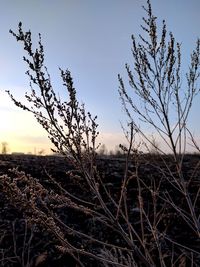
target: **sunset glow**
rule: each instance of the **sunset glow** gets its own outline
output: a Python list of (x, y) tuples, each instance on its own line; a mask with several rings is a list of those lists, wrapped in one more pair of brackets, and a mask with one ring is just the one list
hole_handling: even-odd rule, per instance
[[(118, 73), (127, 78), (125, 71), (125, 63), (132, 64), (131, 45), (131, 34), (137, 35), (141, 33), (140, 25), (145, 11), (141, 7), (146, 1), (127, 0), (95, 1), (89, 0), (83, 1), (65, 0), (55, 1), (27, 1), (23, 0), (15, 1), (7, 0), (2, 3), (0, 13), (1, 30), (0, 63), (1, 76), (0, 83), (0, 112), (1, 116), (0, 133), (0, 143), (6, 141), (9, 145), (9, 153), (16, 152), (34, 153), (43, 149), (47, 155), (51, 152), (51, 144), (44, 130), (31, 115), (15, 107), (4, 91), (9, 89), (17, 99), (21, 100), (25, 92), (29, 90), (29, 80), (25, 74), (27, 67), (22, 58), (25, 54), (22, 48), (9, 33), (9, 29), (16, 30), (20, 20), (25, 30), (31, 29), (34, 46), (38, 43), (38, 33), (41, 33), (44, 46), (47, 66), (56, 92), (63, 96), (62, 85), (59, 72), (59, 67), (71, 70), (77, 92), (78, 99), (86, 104), (86, 108), (93, 114), (98, 116), (98, 121), (100, 134), (99, 141), (110, 150), (114, 150), (117, 145), (125, 142), (120, 122), (126, 123), (126, 117), (123, 112), (119, 99), (118, 90), (119, 83), (117, 77)], [(196, 39), (200, 34), (200, 19), (199, 14), (200, 2), (196, 0), (160, 1), (152, 0), (152, 6), (156, 15), (158, 15), (160, 24), (162, 19), (166, 19), (168, 30), (173, 32), (177, 39), (182, 43), (183, 68), (184, 72), (188, 65), (190, 54), (195, 44)], [(199, 98), (194, 103), (194, 108), (190, 120), (191, 129), (199, 140), (200, 126), (196, 122), (199, 116)], [(185, 77), (183, 72), (183, 87)]]

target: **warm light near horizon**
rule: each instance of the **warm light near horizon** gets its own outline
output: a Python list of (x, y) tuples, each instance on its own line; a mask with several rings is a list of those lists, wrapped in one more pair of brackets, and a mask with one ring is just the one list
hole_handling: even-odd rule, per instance
[(50, 153), (50, 143), (44, 130), (36, 121), (32, 114), (30, 114), (14, 106), (8, 95), (4, 92), (0, 92), (0, 112), (1, 116), (0, 133), (0, 142), (8, 142), (9, 153), (15, 152), (34, 153), (44, 148), (45, 153), (48, 154)]
[[(0, 91), (0, 112), (1, 116), (0, 131), (0, 154), (1, 152), (1, 142), (8, 142), (8, 153), (18, 152), (35, 154), (39, 154), (40, 151), (47, 155), (52, 153), (51, 149), (53, 146), (49, 139), (47, 134), (40, 124), (38, 124), (33, 115), (16, 107), (12, 102), (9, 97), (4, 91)], [(123, 132), (105, 132), (100, 129), (100, 134), (97, 141), (106, 146), (107, 151), (115, 151), (119, 144), (126, 144), (127, 142), (124, 136)], [(160, 147), (162, 143), (160, 139), (159, 141), (159, 136), (155, 134), (156, 139)], [(189, 145), (189, 151), (194, 151), (194, 149)], [(196, 138), (197, 143), (200, 143), (199, 138)], [(165, 151), (170, 153), (166, 146)]]
[[(47, 134), (40, 124), (38, 124), (33, 115), (16, 107), (9, 97), (5, 92), (1, 91), (0, 94), (0, 112), (1, 116), (0, 133), (0, 142), (7, 142), (8, 144), (9, 153), (18, 152), (37, 154), (39, 151), (44, 150), (44, 154), (50, 154), (53, 146), (49, 140)], [(101, 144), (105, 144), (108, 150), (114, 150), (119, 143), (123, 143), (125, 139), (124, 138), (123, 133), (117, 133), (101, 132), (98, 140)]]

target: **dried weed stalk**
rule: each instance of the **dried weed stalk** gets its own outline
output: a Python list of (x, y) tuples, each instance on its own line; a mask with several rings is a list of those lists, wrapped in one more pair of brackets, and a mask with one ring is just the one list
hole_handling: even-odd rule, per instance
[[(38, 47), (35, 51), (32, 46), (31, 31), (24, 32), (20, 23), (17, 33), (10, 31), (16, 40), (21, 42), (27, 55), (24, 59), (28, 66), (27, 74), (30, 78), (31, 93), (26, 95), (29, 104), (25, 105), (15, 99), (12, 94), (8, 92), (14, 103), (19, 107), (34, 114), (37, 120), (47, 132), (50, 139), (58, 151), (73, 163), (87, 189), (87, 198), (73, 195), (49, 175), (49, 179), (54, 183), (54, 189), (48, 189), (43, 186), (40, 181), (24, 173), (14, 170), (11, 176), (5, 175), (1, 177), (0, 183), (9, 200), (23, 211), (29, 224), (38, 224), (45, 228), (55, 239), (55, 245), (60, 253), (68, 253), (73, 257), (79, 266), (86, 266), (85, 259), (92, 259), (101, 266), (175, 266), (200, 266), (200, 253), (196, 242), (200, 236), (199, 211), (199, 191), (191, 191), (198, 172), (198, 166), (192, 174), (193, 179), (184, 174), (184, 158), (188, 134), (187, 121), (194, 98), (199, 93), (197, 82), (199, 77), (200, 41), (197, 41), (196, 48), (192, 53), (190, 66), (186, 77), (187, 85), (186, 90), (182, 90), (181, 75), (181, 45), (176, 43), (172, 33), (167, 37), (166, 25), (164, 20), (160, 39), (158, 35), (156, 19), (152, 12), (150, 1), (147, 0), (146, 16), (142, 27), (147, 37), (140, 36), (141, 43), (137, 43), (135, 37), (132, 36), (133, 45), (132, 50), (134, 62), (134, 71), (126, 64), (130, 85), (135, 96), (131, 97), (124, 84), (123, 79), (119, 76), (120, 87), (119, 92), (124, 107), (130, 121), (130, 130), (126, 135), (129, 146), (121, 148), (126, 152), (125, 168), (121, 188), (114, 194), (100, 174), (96, 162), (96, 139), (98, 135), (96, 119), (86, 112), (84, 105), (79, 104), (70, 71), (60, 70), (63, 84), (67, 90), (69, 100), (63, 102), (56, 94), (52, 86), (50, 76), (44, 64), (44, 51), (40, 34)], [(60, 217), (59, 210), (65, 208), (79, 212), (85, 220), (93, 225), (94, 231), (81, 229), (71, 225)], [(164, 150), (158, 147), (140, 126), (135, 118), (135, 114), (142, 121), (151, 126), (163, 141), (173, 155), (173, 161), (168, 160)], [(141, 164), (142, 156), (134, 139), (138, 133), (146, 143), (151, 145), (159, 153), (154, 155), (145, 165)], [(192, 245), (183, 242), (179, 229), (173, 224), (174, 220), (179, 220), (180, 225), (187, 231), (192, 238)], [(71, 175), (75, 181), (77, 177), (72, 170)], [(129, 171), (132, 163), (134, 170)], [(178, 238), (172, 234), (178, 232)], [(84, 187), (80, 185), (80, 193)]]

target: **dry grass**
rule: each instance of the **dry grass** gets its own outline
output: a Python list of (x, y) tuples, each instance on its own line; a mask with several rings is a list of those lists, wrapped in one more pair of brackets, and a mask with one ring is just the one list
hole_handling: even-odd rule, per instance
[[(68, 94), (68, 101), (62, 101), (56, 94), (52, 86), (50, 76), (44, 64), (44, 49), (39, 35), (38, 49), (33, 50), (32, 46), (31, 33), (23, 31), (21, 22), (17, 33), (11, 32), (14, 37), (23, 44), (27, 56), (24, 60), (28, 66), (27, 73), (31, 82), (31, 94), (26, 94), (27, 106), (15, 99), (12, 94), (8, 92), (15, 105), (32, 113), (47, 132), (56, 149), (74, 168), (67, 173), (68, 178), (74, 181), (74, 186), (79, 189), (79, 193), (73, 192), (67, 187), (67, 183), (61, 183), (50, 174), (46, 174), (52, 186), (46, 186), (42, 181), (16, 169), (10, 170), (9, 174), (2, 175), (0, 181), (1, 190), (7, 199), (23, 216), (26, 225), (20, 261), (23, 267), (28, 265), (30, 257), (24, 259), (30, 239), (25, 238), (27, 230), (36, 227), (51, 236), (53, 245), (58, 255), (65, 254), (69, 255), (74, 262), (74, 266), (159, 266), (163, 267), (172, 266), (200, 266), (199, 240), (200, 236), (199, 182), (199, 157), (194, 167), (192, 161), (186, 162), (186, 147), (189, 137), (197, 149), (199, 149), (187, 126), (187, 121), (192, 105), (194, 97), (199, 93), (197, 85), (199, 75), (200, 53), (200, 43), (199, 39), (191, 56), (190, 68), (186, 76), (186, 89), (182, 91), (181, 82), (181, 47), (179, 43), (175, 43), (175, 38), (171, 33), (167, 36), (166, 23), (162, 25), (161, 38), (158, 37), (156, 18), (152, 12), (150, 1), (147, 0), (146, 16), (142, 28), (148, 35), (147, 40), (140, 36), (140, 44), (132, 37), (133, 45), (132, 49), (134, 64), (134, 72), (127, 64), (126, 69), (134, 97), (130, 97), (121, 76), (119, 76), (120, 87), (119, 91), (123, 106), (129, 119), (127, 132), (124, 130), (128, 146), (120, 146), (125, 154), (123, 173), (120, 178), (120, 186), (110, 182), (110, 177), (106, 175), (106, 170), (101, 171), (97, 163), (97, 148), (96, 139), (98, 135), (96, 119), (78, 102), (70, 71), (61, 71), (61, 77)], [(167, 156), (164, 150), (149, 138), (137, 122), (146, 122), (160, 137), (171, 152), (171, 156)], [(146, 156), (141, 152), (140, 144), (136, 144), (136, 135), (147, 148), (154, 148), (154, 155)], [(48, 257), (45, 250), (36, 257), (33, 264), (38, 265), (38, 261), (44, 264)], [(19, 254), (16, 250), (14, 257), (18, 260)], [(5, 262), (4, 253), (0, 262)]]

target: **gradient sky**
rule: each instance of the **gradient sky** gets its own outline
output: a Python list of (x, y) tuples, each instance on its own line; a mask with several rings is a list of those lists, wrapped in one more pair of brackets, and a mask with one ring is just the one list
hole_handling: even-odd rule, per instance
[[(32, 30), (33, 41), (37, 41), (38, 33), (41, 32), (46, 58), (46, 63), (55, 86), (55, 91), (59, 92), (62, 88), (58, 67), (71, 69), (79, 100), (84, 102), (93, 115), (97, 115), (103, 141), (109, 149), (114, 148), (117, 143), (122, 142), (123, 134), (119, 123), (125, 119), (118, 95), (118, 73), (126, 77), (124, 67), (126, 62), (131, 63), (131, 34), (137, 35), (142, 32), (140, 26), (144, 12), (141, 6), (147, 1), (138, 0), (30, 0), (0, 0), (0, 70), (1, 75), (0, 82), (0, 112), (1, 116), (0, 135), (0, 142), (5, 141), (9, 142), (10, 152), (18, 151), (31, 152), (44, 148), (48, 154), (50, 145), (46, 133), (37, 123), (31, 115), (15, 107), (3, 91), (10, 90), (18, 99), (22, 99), (25, 92), (29, 90), (29, 80), (25, 74), (26, 66), (22, 59), (24, 54), (21, 46), (9, 33), (9, 29), (17, 30), (18, 21), (22, 21), (24, 30)], [(187, 67), (189, 56), (197, 38), (200, 34), (200, 0), (152, 0), (152, 6), (159, 23), (165, 18), (169, 30), (173, 32), (178, 42), (182, 42), (183, 54), (183, 61)], [(200, 127), (197, 123), (200, 109), (199, 100), (195, 102), (193, 115), (191, 117), (191, 127), (198, 136), (200, 132)]]

